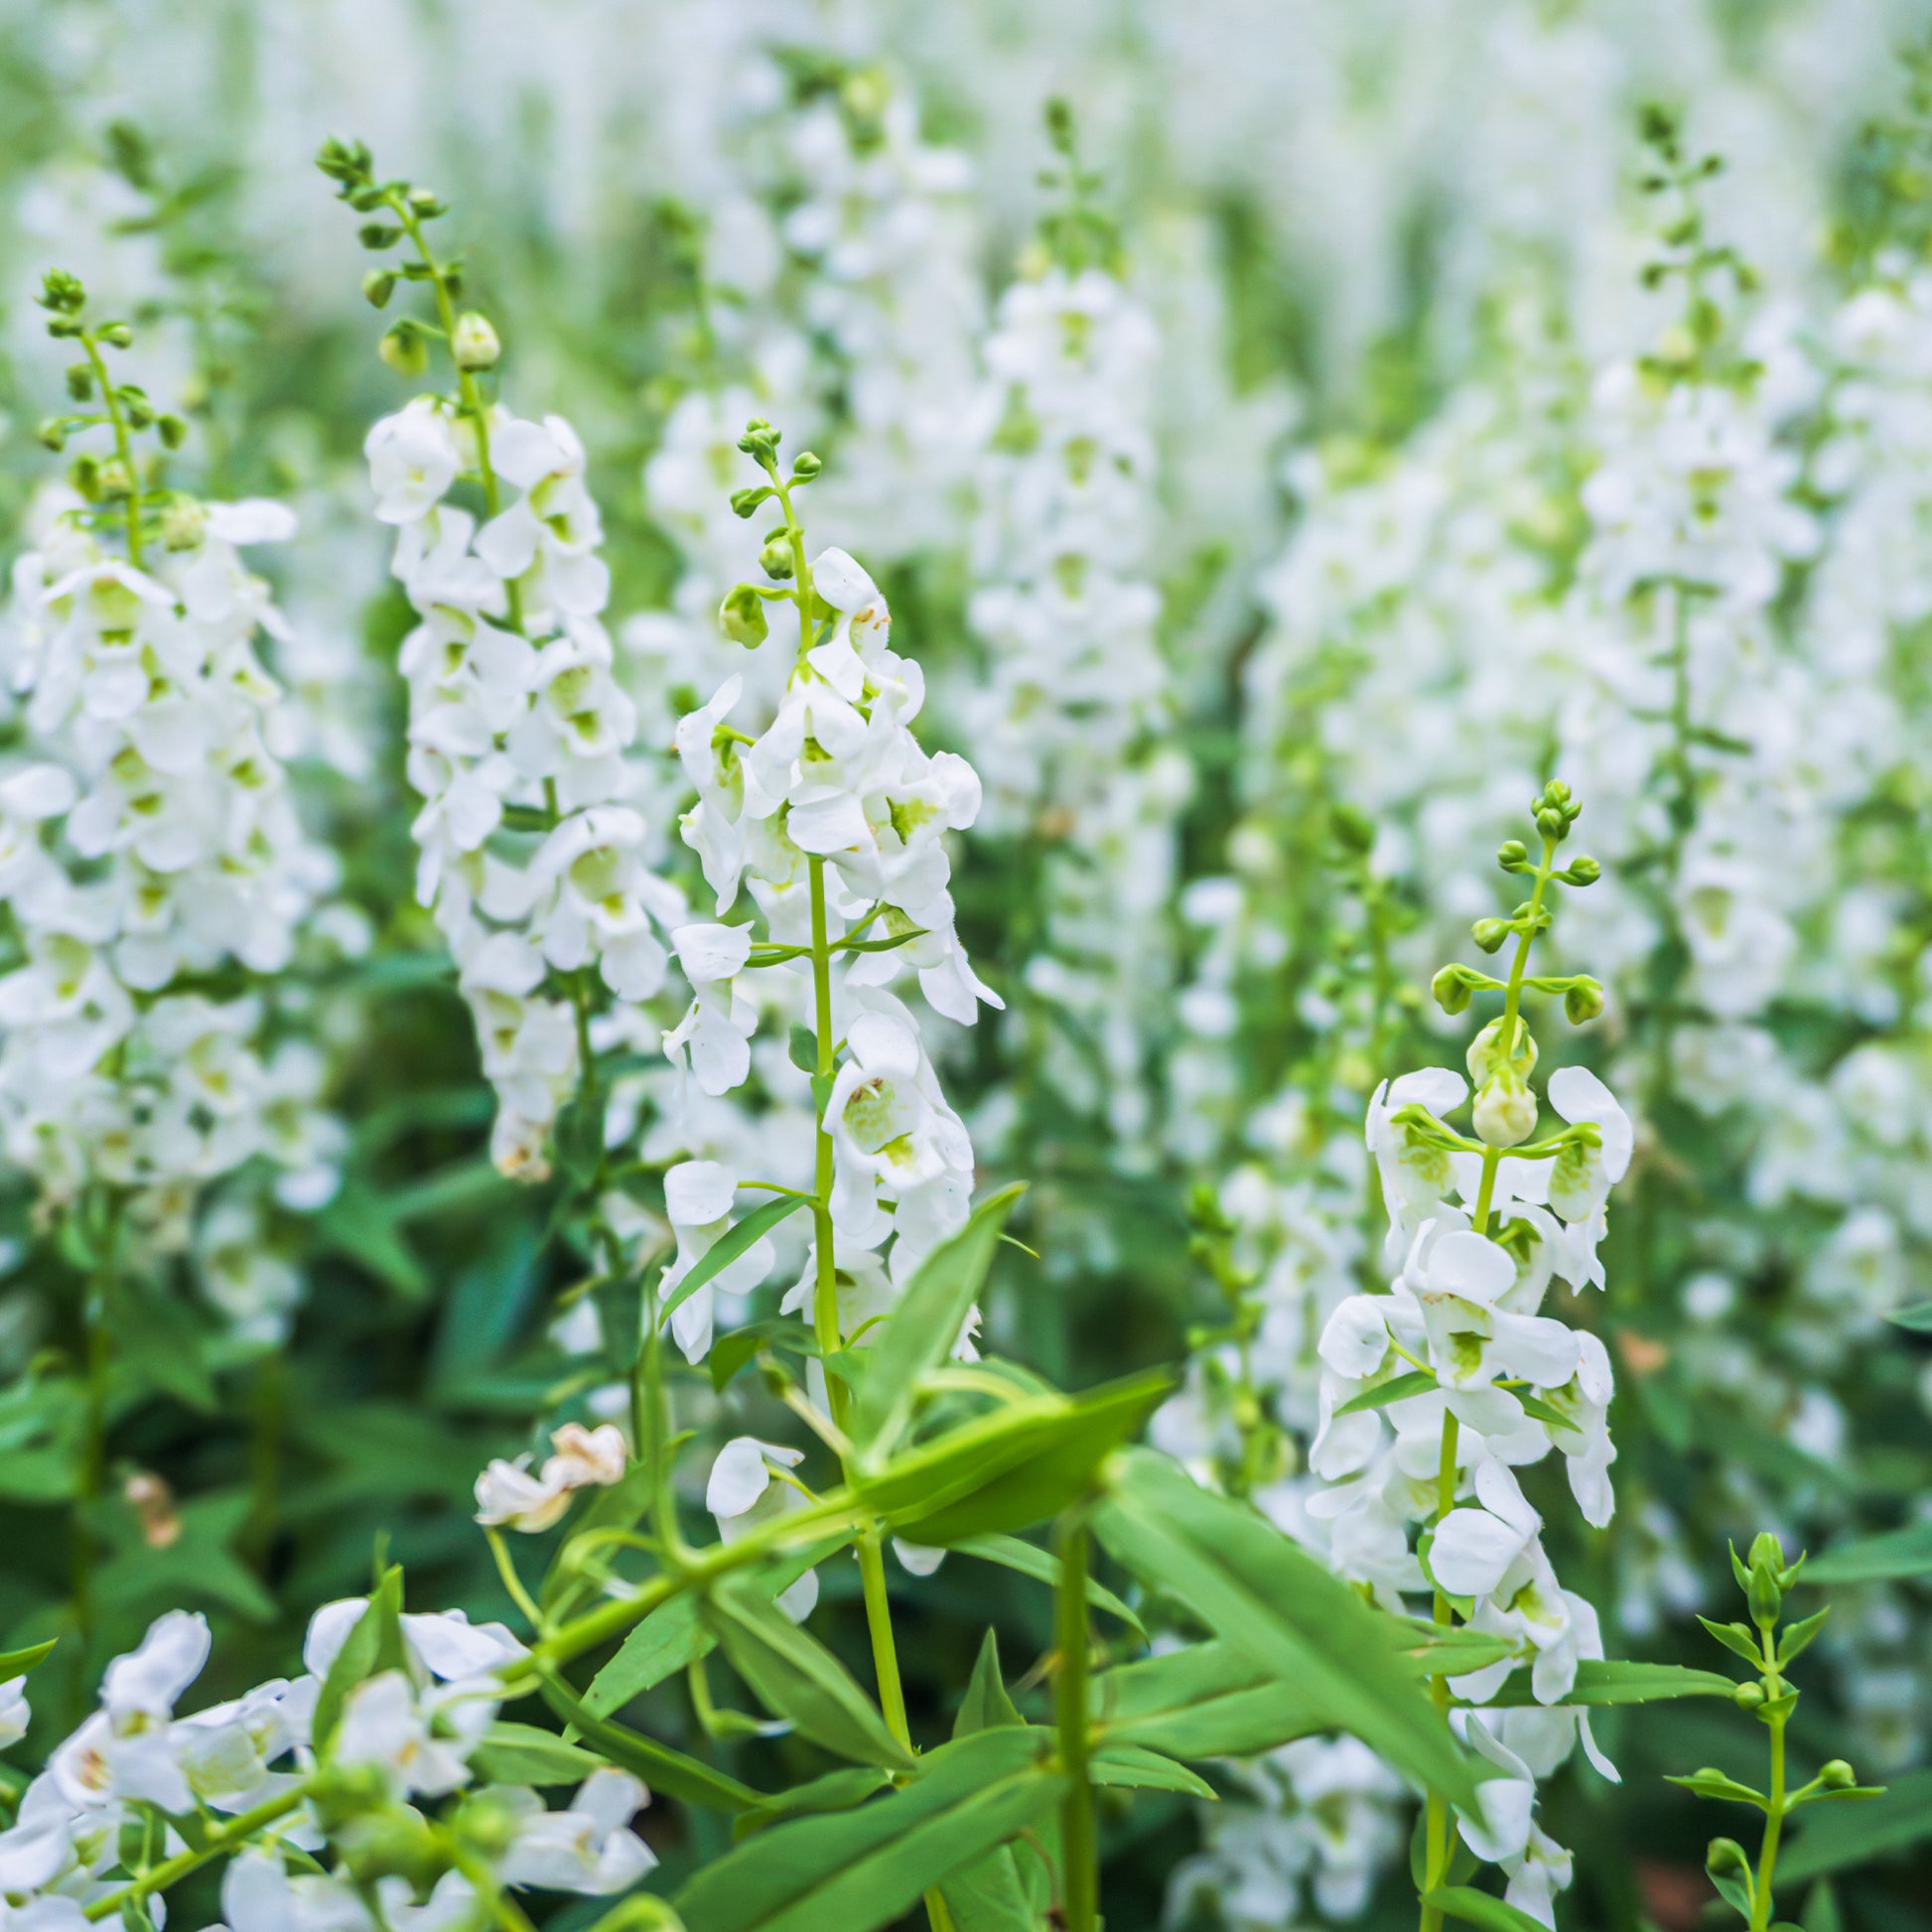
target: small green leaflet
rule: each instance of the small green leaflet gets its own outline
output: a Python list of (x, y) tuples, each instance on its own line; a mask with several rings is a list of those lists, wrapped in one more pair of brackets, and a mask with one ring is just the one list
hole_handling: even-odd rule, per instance
[(911, 1418), (919, 1378), (947, 1358), (984, 1284), (1004, 1224), (1025, 1188), (1018, 1182), (994, 1194), (976, 1208), (965, 1227), (937, 1247), (920, 1265), (884, 1326), (852, 1427), (853, 1439), (874, 1465), (892, 1449)]
[(0, 1653), (0, 1681), (10, 1680), (32, 1671), (55, 1649), (58, 1639), (50, 1639), (38, 1644)]
[(1468, 1886), (1441, 1887), (1425, 1893), (1422, 1902), (1439, 1910), (1446, 1916), (1476, 1927), (1482, 1932), (1547, 1932), (1540, 1922), (1502, 1899)]
[(978, 1861), (1023, 1830), (1037, 1829), (1057, 1805), (1065, 1781), (1045, 1769), (1040, 1755), (1049, 1740), (1033, 1729), (1000, 1727), (940, 1746), (922, 1758), (917, 1774), (902, 1788), (848, 1812), (798, 1819), (766, 1830), (694, 1875), (673, 1900), (688, 1932), (875, 1932), (909, 1909), (925, 1889)]
[(750, 1361), (766, 1349), (806, 1356), (818, 1356), (822, 1352), (813, 1332), (794, 1316), (755, 1322), (716, 1338), (705, 1363), (715, 1392), (721, 1392)]
[[(1613, 1660), (1580, 1662), (1575, 1685), (1558, 1703), (1568, 1707), (1599, 1707), (1642, 1703), (1692, 1696), (1734, 1697), (1736, 1682), (1720, 1673), (1672, 1665)], [(1521, 1708), (1535, 1705), (1529, 1672), (1517, 1672), (1485, 1703), (1491, 1706)]]
[(769, 1597), (744, 1580), (730, 1579), (710, 1591), (699, 1612), (734, 1667), (765, 1708), (824, 1748), (860, 1763), (909, 1770), (914, 1762), (910, 1751), (894, 1737), (875, 1705), (833, 1653), (788, 1618)]
[(1716, 1770), (1706, 1770), (1685, 1776), (1667, 1776), (1665, 1781), (1691, 1791), (1698, 1796), (1713, 1800), (1741, 1803), (1760, 1809), (1766, 1808), (1767, 1800), (1763, 1794)]
[(682, 1304), (745, 1253), (788, 1215), (809, 1203), (804, 1196), (786, 1195), (763, 1205), (741, 1219), (702, 1256), (659, 1305), (660, 1321), (666, 1320)]
[(1433, 1390), (1439, 1386), (1436, 1376), (1426, 1371), (1416, 1370), (1398, 1376), (1353, 1398), (1336, 1409), (1335, 1414), (1340, 1416), (1380, 1409), (1398, 1401)]
[(1800, 1578), (1803, 1583), (1825, 1585), (1841, 1585), (1902, 1580), (1932, 1575), (1932, 1520), (1925, 1520), (1885, 1534), (1839, 1545), (1808, 1563)]
[[(957, 1552), (999, 1565), (1058, 1589), (1061, 1562), (1053, 1554), (1015, 1537), (996, 1533), (966, 1538), (952, 1546)], [(1125, 1622), (1144, 1645), (1148, 1642), (1148, 1634), (1135, 1612), (1114, 1593), (1089, 1578), (1085, 1593), (1089, 1603)]]
[(1932, 1334), (1932, 1300), (1889, 1314), (1886, 1318), (1895, 1325), (1913, 1332)]
[(473, 1769), (485, 1781), (541, 1787), (577, 1784), (605, 1765), (606, 1760), (583, 1747), (566, 1742), (554, 1733), (540, 1727), (516, 1723), (498, 1722), (489, 1726), (471, 1759)]
[(386, 1669), (403, 1667), (405, 1660), (400, 1620), (403, 1577), (400, 1567), (392, 1566), (384, 1573), (379, 1587), (351, 1628), (326, 1674), (318, 1696), (312, 1729), (319, 1755), (324, 1757), (340, 1724), (348, 1694), (360, 1683)]
[(989, 1728), (1020, 1726), (1026, 1723), (1005, 1688), (996, 1634), (990, 1627), (985, 1636), (951, 1732), (955, 1739)]

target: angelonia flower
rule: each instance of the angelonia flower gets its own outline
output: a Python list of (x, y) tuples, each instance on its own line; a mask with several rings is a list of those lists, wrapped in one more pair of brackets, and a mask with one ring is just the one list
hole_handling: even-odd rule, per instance
[[(945, 833), (972, 825), (982, 797), (974, 768), (955, 753), (927, 754), (911, 730), (925, 697), (920, 666), (891, 649), (892, 616), (871, 578), (848, 553), (829, 548), (805, 565), (803, 538), (785, 499), (788, 524), (766, 543), (766, 569), (781, 585), (796, 576), (813, 605), (772, 720), (755, 738), (730, 724), (746, 692), (736, 673), (677, 726), (677, 752), (699, 797), (681, 825), (715, 899), (716, 919), (677, 926), (671, 940), (694, 997), (682, 1021), (664, 1035), (664, 1049), (708, 1096), (728, 1094), (748, 1079), (759, 1011), (747, 976), (778, 970), (809, 980), (815, 936), (834, 952), (827, 990), (845, 1050), (825, 1101), (823, 1124), (834, 1154), (830, 1213), (844, 1267), (892, 1243), (888, 1267), (897, 1284), (967, 1217), (974, 1164), (969, 1136), (943, 1094), (912, 1008), (890, 988), (906, 976), (930, 1009), (970, 1025), (981, 1003), (999, 1004), (973, 972), (955, 931)], [(666, 1191), (679, 1248), (673, 1285), (728, 1227), (736, 1176), (713, 1162), (673, 1168)], [(764, 588), (746, 583), (726, 599), (726, 623), (750, 649), (787, 651), (789, 640), (767, 641)], [(710, 1318), (693, 1296), (677, 1339), (693, 1361), (710, 1345)], [(775, 472), (776, 433), (756, 418), (741, 441)], [(764, 927), (724, 922), (748, 889)], [(824, 931), (814, 934), (812, 868), (822, 869)], [(818, 475), (817, 459), (805, 454), (788, 489)], [(775, 493), (775, 485), (740, 496), (748, 515)], [(751, 1286), (755, 1249), (734, 1266), (734, 1279)]]
[[(260, 640), (288, 635), (266, 584), (245, 567), (242, 548), (290, 538), (295, 519), (277, 502), (207, 503), (125, 480), (122, 456), (74, 459), (75, 485), (43, 490), (30, 521), (33, 546), (16, 560), (1, 651), (20, 727), (0, 774), (0, 888), (9, 915), (12, 954), (0, 983), (0, 1132), (9, 1161), (34, 1178), (44, 1215), (69, 1210), (96, 1189), (110, 1190), (139, 1238), (162, 1251), (188, 1247), (196, 1209), (210, 1185), (256, 1165), (285, 1208), (316, 1209), (335, 1193), (344, 1133), (322, 1110), (323, 1060), (279, 1026), (272, 980), (293, 964), (300, 930), (336, 883), (335, 861), (303, 833), (284, 766), (268, 747), (281, 694), (256, 655)], [(62, 336), (100, 348), (126, 326), (89, 322), (78, 284), (52, 275), (42, 298)], [(263, 1335), (278, 1332), (289, 1296), (251, 1303)]]
[[(1577, 1292), (1605, 1286), (1599, 1255), (1609, 1193), (1629, 1166), (1634, 1138), (1628, 1116), (1600, 1080), (1582, 1066), (1561, 1067), (1535, 1092), (1536, 1042), (1521, 1009), (1525, 987), (1563, 994), (1571, 1014), (1588, 1018), (1602, 998), (1584, 976), (1526, 978), (1531, 946), (1552, 916), (1557, 890), (1595, 882), (1594, 860), (1556, 861), (1581, 807), (1557, 781), (1535, 800), (1540, 862), (1513, 840), (1500, 850), (1504, 870), (1529, 876), (1533, 894), (1508, 920), (1477, 922), (1484, 949), (1513, 948), (1507, 980), (1455, 965), (1437, 975), (1436, 998), (1452, 1015), (1479, 992), (1503, 992), (1504, 1013), (1475, 1035), (1462, 1073), (1435, 1066), (1383, 1082), (1369, 1104), (1367, 1135), (1389, 1216), (1388, 1290), (1351, 1296), (1332, 1311), (1321, 1333), (1318, 1421), (1308, 1463), (1319, 1486), (1302, 1489), (1287, 1508), (1341, 1575), (1367, 1586), (1390, 1609), (1433, 1589), (1440, 1621), (1456, 1604), (1463, 1623), (1512, 1645), (1501, 1662), (1450, 1682), (1475, 1709), (1464, 1721), (1469, 1742), (1507, 1773), (1484, 1784), (1482, 1814), (1461, 1820), (1463, 1840), (1509, 1875), (1509, 1900), (1552, 1924), (1551, 1893), (1569, 1880), (1567, 1856), (1542, 1838), (1531, 1817), (1537, 1762), (1552, 1769), (1578, 1738), (1600, 1768), (1585, 1716), (1561, 1709), (1582, 1661), (1604, 1655), (1594, 1607), (1560, 1584), (1542, 1542), (1543, 1520), (1526, 1498), (1516, 1471), (1560, 1451), (1580, 1514), (1597, 1529), (1611, 1520), (1610, 1361), (1599, 1338), (1543, 1311), (1554, 1280)], [(1536, 1713), (1486, 1714), (1479, 1708), (1517, 1669), (1527, 1669)], [(1537, 1748), (1512, 1738), (1511, 1726), (1535, 1723)], [(1544, 1103), (1564, 1125), (1538, 1137)], [(1448, 1125), (1467, 1105), (1472, 1134)]]
[[(152, 1865), (186, 1846), (155, 1813), (265, 1817), (222, 1875), (222, 1905), (230, 1932), (282, 1932), (310, 1926), (368, 1932), (387, 1926), (469, 1923), (487, 1884), (595, 1894), (628, 1890), (655, 1862), (629, 1823), (649, 1794), (627, 1773), (600, 1768), (557, 1810), (527, 1787), (483, 1782), (470, 1763), (500, 1707), (503, 1671), (529, 1654), (501, 1624), (472, 1625), (462, 1611), (400, 1615), (397, 1662), (352, 1686), (328, 1736), (314, 1734), (325, 1678), (369, 1604), (357, 1597), (325, 1605), (310, 1622), (298, 1678), (270, 1680), (223, 1704), (178, 1716), (177, 1707), (209, 1660), (210, 1632), (203, 1616), (172, 1610), (154, 1622), (138, 1649), (107, 1664), (97, 1709), (60, 1745), (21, 1797), (12, 1826), (0, 1834), (0, 1879), (9, 1925), (80, 1932), (87, 1909), (128, 1894), (131, 1855)], [(456, 1801), (452, 1824), (433, 1826), (429, 1817), (444, 1800)], [(411, 1878), (383, 1855), (407, 1844)], [(9, 1715), (25, 1702), (7, 1685)], [(417, 1916), (421, 1889), (434, 1909)]]
[(973, 745), (988, 791), (981, 835), (1036, 843), (1044, 850), (1042, 946), (1026, 967), (1030, 1023), (1019, 1052), (1035, 1058), (1062, 1101), (1105, 1121), (1120, 1159), (1145, 1166), (1156, 1113), (1150, 1051), (1166, 1003), (1170, 947), (1162, 940), (1177, 879), (1176, 818), (1192, 786), (1188, 766), (1160, 741), (1175, 712), (1158, 632), (1162, 601), (1145, 565), (1155, 519), (1154, 376), (1161, 344), (1152, 316), (1126, 285), (1111, 224), (1087, 204), (1063, 109), (1048, 117), (1067, 165), (1069, 207), (1048, 216), (1023, 275), (1006, 291), (984, 345), (968, 621), (985, 656), (981, 671), (954, 681), (947, 700), (962, 738)]
[[(611, 588), (598, 507), (586, 484), (584, 447), (563, 417), (527, 420), (481, 399), (476, 372), (486, 365), (480, 317), (459, 365), (460, 397), (423, 394), (372, 427), (365, 443), (377, 517), (398, 531), (392, 568), (420, 621), (401, 645), (399, 665), (409, 689), (409, 780), (424, 802), (412, 828), (418, 846), (417, 895), (443, 932), (476, 1023), (484, 1072), (498, 1095), (491, 1156), (505, 1174), (538, 1180), (549, 1173), (549, 1129), (583, 1072), (593, 982), (613, 1001), (642, 1003), (662, 987), (668, 958), (662, 935), (685, 911), (682, 895), (654, 869), (656, 830), (639, 806), (638, 773), (627, 758), (636, 737), (636, 711), (615, 673), (613, 644), (601, 619)], [(385, 340), (406, 366), (416, 340), (399, 324)], [(476, 511), (449, 500), (460, 485), (473, 492)]]

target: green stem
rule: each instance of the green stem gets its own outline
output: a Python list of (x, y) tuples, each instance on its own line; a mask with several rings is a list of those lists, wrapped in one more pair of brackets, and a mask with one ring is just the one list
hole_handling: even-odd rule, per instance
[(127, 479), (128, 498), (126, 521), (129, 561), (137, 569), (143, 568), (143, 549), (140, 516), (141, 495), (129, 429), (92, 330), (83, 330), (78, 339), (98, 386), (114, 437), (116, 458)]
[(1055, 1712), (1060, 1769), (1068, 1784), (1061, 1811), (1063, 1865), (1062, 1907), (1064, 1932), (1095, 1932), (1098, 1922), (1098, 1855), (1093, 1793), (1089, 1770), (1088, 1696), (1089, 1633), (1087, 1615), (1088, 1535), (1084, 1514), (1063, 1517), (1056, 1541), (1062, 1568), (1056, 1601), (1056, 1643)]
[[(1768, 1932), (1773, 1906), (1773, 1882), (1787, 1803), (1787, 1774), (1785, 1731), (1789, 1712), (1776, 1712), (1768, 1718), (1771, 1773), (1769, 1799), (1752, 1903), (1749, 1932)], [(1783, 1693), (1769, 1632), (1760, 1631), (1760, 1644), (1764, 1659), (1764, 1687), (1768, 1700)]]
[(307, 1800), (307, 1787), (297, 1787), (209, 1831), (203, 1845), (177, 1854), (122, 1887), (84, 1906), (83, 1917), (96, 1923), (120, 1912), (123, 1906), (163, 1891), (212, 1860), (240, 1850), (265, 1827), (296, 1811)]
[(863, 1532), (858, 1541), (857, 1554), (882, 1708), (890, 1730), (901, 1745), (912, 1747), (892, 1623), (885, 1569), (883, 1539), (876, 1525)]

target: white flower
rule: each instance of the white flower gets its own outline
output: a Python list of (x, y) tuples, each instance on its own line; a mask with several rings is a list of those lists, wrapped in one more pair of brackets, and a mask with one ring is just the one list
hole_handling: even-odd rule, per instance
[(627, 1449), (621, 1431), (610, 1423), (591, 1430), (570, 1422), (552, 1433), (553, 1451), (537, 1474), (530, 1471), (528, 1453), (513, 1462), (493, 1459), (476, 1480), (477, 1520), (487, 1525), (507, 1525), (528, 1533), (540, 1532), (562, 1518), (578, 1488), (613, 1484), (621, 1478), (628, 1463)]
[[(679, 1245), (677, 1255), (660, 1284), (660, 1294), (667, 1297), (731, 1228), (731, 1211), (737, 1183), (729, 1169), (713, 1162), (685, 1162), (668, 1169), (665, 1175), (666, 1212)], [(671, 1314), (673, 1334), (688, 1360), (694, 1363), (705, 1357), (711, 1344), (715, 1295), (748, 1293), (768, 1275), (775, 1258), (770, 1242), (762, 1236), (704, 1285), (695, 1290)]]
[(744, 971), (755, 936), (751, 927), (701, 923), (678, 926), (672, 935), (679, 962), (693, 988), (695, 999), (680, 1025), (663, 1035), (666, 1053), (675, 1063), (685, 1056), (702, 1092), (717, 1097), (743, 1084), (749, 1075), (751, 1063), (750, 1039), (757, 1027), (757, 1009), (738, 986), (738, 975)]
[[(802, 1506), (802, 1500), (788, 1483), (772, 1483), (772, 1468), (792, 1469), (804, 1458), (801, 1450), (741, 1436), (726, 1444), (716, 1458), (707, 1484), (706, 1505), (718, 1522), (722, 1540), (729, 1544), (755, 1525)], [(808, 1571), (776, 1596), (777, 1603), (794, 1622), (802, 1622), (817, 1602), (818, 1583), (815, 1571)]]
[(627, 1826), (634, 1815), (650, 1798), (641, 1782), (622, 1772), (606, 1768), (594, 1772), (579, 1789), (568, 1808), (558, 1811), (534, 1810), (525, 1814), (497, 1869), (505, 1883), (588, 1893), (611, 1893), (629, 1889), (657, 1863), (653, 1854)]
[[(470, 1776), (466, 1756), (489, 1719), (482, 1702), (467, 1706), (473, 1726), (472, 1735), (438, 1734), (439, 1702), (421, 1693), (404, 1672), (390, 1669), (356, 1684), (345, 1701), (333, 1748), (334, 1761), (345, 1766), (372, 1766), (386, 1773), (398, 1794), (441, 1796), (462, 1786)], [(451, 1707), (453, 1713), (467, 1709), (459, 1703)]]

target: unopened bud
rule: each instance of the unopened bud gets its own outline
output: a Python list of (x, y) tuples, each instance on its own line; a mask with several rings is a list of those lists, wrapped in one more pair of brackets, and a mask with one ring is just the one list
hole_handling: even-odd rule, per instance
[(185, 442), (188, 434), (188, 424), (184, 418), (174, 413), (165, 413), (157, 419), (157, 430), (163, 446), (170, 451), (179, 450)]
[(201, 504), (190, 497), (178, 497), (170, 502), (163, 514), (161, 528), (164, 546), (171, 551), (187, 551), (201, 544), (206, 525), (206, 514)]
[(363, 247), (370, 250), (381, 250), (392, 246), (401, 239), (404, 230), (398, 223), (383, 221), (372, 221), (362, 224), (357, 231), (357, 239)]
[(1527, 849), (1521, 840), (1510, 839), (1504, 842), (1498, 847), (1497, 862), (1500, 868), (1507, 872), (1517, 872), (1525, 869), (1528, 863)]
[(1476, 920), (1471, 929), (1474, 942), (1486, 954), (1493, 954), (1504, 944), (1511, 931), (1509, 923), (1501, 919), (1491, 917)]
[(414, 378), (423, 374), (429, 365), (427, 344), (419, 328), (406, 320), (395, 325), (381, 338), (378, 347), (379, 356), (394, 372), (406, 378)]
[(1538, 1104), (1526, 1084), (1505, 1070), (1484, 1084), (1478, 1093), (1471, 1114), (1476, 1134), (1488, 1147), (1505, 1148), (1521, 1145), (1535, 1131), (1538, 1118)]
[(1741, 1709), (1754, 1710), (1762, 1706), (1765, 1700), (1765, 1693), (1761, 1683), (1748, 1681), (1739, 1684), (1733, 1693), (1733, 1701)]
[(1711, 1842), (1707, 1852), (1706, 1869), (1714, 1874), (1727, 1874), (1733, 1871), (1748, 1871), (1749, 1860), (1740, 1845), (1729, 1839), (1721, 1838)]
[(769, 577), (779, 581), (789, 580), (793, 574), (793, 560), (789, 544), (784, 534), (780, 531), (767, 538), (759, 553), (759, 565)]
[(37, 436), (42, 445), (49, 450), (58, 453), (65, 448), (67, 437), (66, 427), (59, 418), (47, 418), (38, 427)]
[(479, 312), (469, 310), (458, 319), (451, 341), (453, 356), (459, 368), (471, 372), (488, 369), (496, 363), (501, 352), (499, 340), (488, 320)]
[(1822, 1766), (1819, 1775), (1820, 1781), (1829, 1789), (1841, 1790), (1853, 1787), (1857, 1781), (1854, 1767), (1844, 1758), (1835, 1758)]
[(1577, 976), (1565, 990), (1564, 1001), (1566, 1016), (1573, 1025), (1583, 1025), (1601, 1014), (1604, 1003), (1603, 989), (1598, 982), (1587, 976)]
[(1559, 842), (1568, 835), (1568, 823), (1561, 811), (1545, 808), (1538, 811), (1534, 817), (1538, 831), (1545, 839)]
[(1587, 854), (1581, 854), (1569, 863), (1564, 876), (1571, 885), (1578, 887), (1587, 887), (1595, 883), (1601, 876), (1601, 866), (1597, 860)]
[(1431, 984), (1432, 995), (1445, 1013), (1453, 1016), (1465, 1011), (1470, 1004), (1472, 995), (1466, 976), (1458, 966), (1449, 965), (1441, 969), (1434, 977)]
[(753, 586), (741, 583), (728, 594), (720, 608), (719, 624), (728, 638), (749, 648), (757, 648), (769, 633), (762, 600)]
[(820, 474), (823, 466), (820, 458), (810, 451), (799, 453), (793, 464), (793, 475), (796, 480), (808, 482)]
[(734, 514), (741, 518), (748, 518), (773, 493), (768, 485), (745, 487), (733, 492), (730, 498), (730, 504)]
[(385, 307), (393, 293), (397, 279), (395, 271), (387, 269), (372, 269), (363, 276), (361, 286), (362, 295), (371, 306), (379, 310)]
[(70, 364), (65, 373), (69, 397), (77, 402), (86, 402), (92, 398), (94, 381), (91, 365), (85, 359)]

